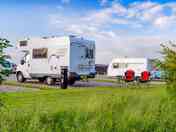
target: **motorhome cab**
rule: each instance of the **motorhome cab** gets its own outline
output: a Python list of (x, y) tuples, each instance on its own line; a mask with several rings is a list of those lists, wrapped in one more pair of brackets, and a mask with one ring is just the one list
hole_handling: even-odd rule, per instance
[(18, 65), (16, 75), (17, 79), (19, 82), (23, 82), (27, 79), (37, 79), (42, 82), (46, 81), (48, 85), (49, 84), (53, 84), (58, 80), (60, 80), (61, 76), (61, 68), (63, 67), (67, 67), (68, 71), (68, 78), (69, 84), (73, 85), (75, 81), (81, 79), (81, 76), (85, 76), (89, 78), (93, 78), (95, 75), (95, 42), (90, 40), (87, 40), (83, 38), (74, 36), (67, 36), (63, 37), (51, 37), (37, 38), (27, 39), (19, 41), (18, 46), (17, 46), (20, 51), (26, 53), (21, 61), (21, 64)]
[(108, 72), (107, 70), (108, 76), (113, 77), (122, 77), (124, 76), (126, 71), (129, 70), (133, 70), (135, 74), (135, 77), (140, 77), (142, 72), (147, 71), (149, 71), (149, 73), (152, 69), (152, 60), (145, 58), (117, 58), (113, 59), (110, 63), (108, 67)]

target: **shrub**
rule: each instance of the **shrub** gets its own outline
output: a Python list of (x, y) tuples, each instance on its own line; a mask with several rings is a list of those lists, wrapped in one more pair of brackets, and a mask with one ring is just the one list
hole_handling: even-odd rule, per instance
[(162, 55), (163, 53), (164, 57), (164, 60), (162, 61), (160, 61), (162, 69), (165, 71), (166, 76), (166, 80), (168, 88), (173, 92), (174, 89), (175, 92), (173, 93), (176, 93), (176, 44), (173, 43), (175, 42), (168, 42), (168, 44), (163, 44), (161, 45), (163, 49)]
[[(7, 76), (10, 72), (4, 69), (4, 65), (3, 64), (5, 60), (5, 56), (3, 50), (8, 47), (12, 45), (8, 44), (11, 43), (6, 39), (0, 38), (0, 85), (4, 79), (4, 76)], [(2, 107), (4, 103), (3, 104), (3, 100), (1, 96), (0, 97), (0, 107)]]
[(11, 42), (6, 39), (0, 38), (0, 84), (4, 78), (4, 76), (6, 76), (10, 73), (8, 71), (4, 69), (4, 65), (3, 64), (5, 60), (5, 59), (6, 55), (5, 57), (3, 50), (4, 52), (4, 49), (12, 45), (8, 44)]

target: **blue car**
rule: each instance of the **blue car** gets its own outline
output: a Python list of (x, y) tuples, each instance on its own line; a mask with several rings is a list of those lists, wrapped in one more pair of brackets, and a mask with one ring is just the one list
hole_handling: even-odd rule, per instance
[(9, 61), (5, 60), (5, 61), (0, 62), (0, 69), (9, 73), (9, 74), (12, 73), (13, 68), (11, 63)]
[(163, 79), (165, 76), (165, 72), (163, 71), (157, 70), (155, 70), (151, 72), (152, 78), (155, 79)]

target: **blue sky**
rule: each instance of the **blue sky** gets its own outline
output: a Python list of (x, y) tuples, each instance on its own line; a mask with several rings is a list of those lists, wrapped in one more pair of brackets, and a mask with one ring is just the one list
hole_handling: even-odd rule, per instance
[[(8, 38), (14, 46), (17, 40), (26, 37), (35, 37), (59, 35), (66, 35), (75, 34), (87, 37), (96, 41), (97, 49), (97, 63), (108, 63), (112, 58), (121, 56), (138, 57), (144, 57), (155, 58), (159, 57), (160, 43), (170, 40), (174, 40), (176, 32), (176, 0), (103, 0), (30, 0), (26, 1), (22, 0), (0, 0), (0, 14), (1, 18), (0, 25), (0, 36)], [(16, 53), (13, 48), (7, 51), (12, 54), (15, 59), (18, 58)]]

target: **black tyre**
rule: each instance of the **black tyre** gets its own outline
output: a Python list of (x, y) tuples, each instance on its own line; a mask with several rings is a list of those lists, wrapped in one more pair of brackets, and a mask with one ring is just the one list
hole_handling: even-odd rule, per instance
[(61, 85), (60, 83), (62, 89), (67, 89), (68, 83), (68, 81), (66, 79), (62, 78), (61, 79), (61, 83), (60, 81)]
[(26, 80), (21, 72), (18, 72), (16, 76), (17, 80), (17, 81), (21, 83), (26, 81)]

